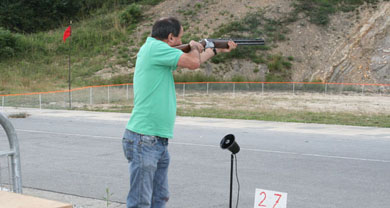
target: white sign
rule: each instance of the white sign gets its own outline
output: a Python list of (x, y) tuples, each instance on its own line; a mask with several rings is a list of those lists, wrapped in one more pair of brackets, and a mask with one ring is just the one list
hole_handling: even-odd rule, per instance
[(267, 190), (260, 189), (256, 189), (255, 195), (255, 199), (254, 208), (286, 208), (287, 206), (287, 193), (271, 191)]

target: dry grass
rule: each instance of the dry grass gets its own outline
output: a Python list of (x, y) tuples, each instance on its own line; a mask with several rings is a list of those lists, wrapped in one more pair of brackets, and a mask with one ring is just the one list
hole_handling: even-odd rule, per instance
[(8, 115), (8, 118), (26, 118), (31, 115), (29, 114), (24, 112), (20, 112), (22, 113), (12, 114)]
[(178, 97), (178, 115), (185, 116), (191, 116), (242, 119), (292, 122), (315, 123), (348, 125), (363, 126), (390, 127), (390, 96), (385, 96), (375, 95), (371, 96), (351, 95), (335, 95), (315, 94), (307, 93), (295, 95), (284, 93), (267, 93), (263, 94), (253, 93), (233, 94), (229, 92), (224, 94), (213, 94), (205, 95), (201, 94), (182, 97)]
[(274, 110), (303, 111), (315, 112), (348, 113), (352, 113), (357, 115), (364, 114), (385, 114), (390, 115), (390, 96), (386, 96), (374, 95), (370, 96), (352, 95), (332, 95), (320, 93), (304, 93), (294, 95), (290, 93), (243, 93), (237, 94), (229, 93), (217, 94), (197, 94), (187, 95), (183, 98), (182, 96), (178, 96), (178, 108), (182, 108), (184, 109), (191, 108), (198, 109), (210, 107), (227, 110), (243, 110), (259, 112)]

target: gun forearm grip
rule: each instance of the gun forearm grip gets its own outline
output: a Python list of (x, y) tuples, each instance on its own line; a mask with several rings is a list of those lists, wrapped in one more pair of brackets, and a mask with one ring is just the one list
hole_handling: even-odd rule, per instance
[(221, 41), (215, 40), (214, 42), (213, 40), (215, 47), (216, 48), (220, 48), (225, 49), (229, 48), (228, 41)]

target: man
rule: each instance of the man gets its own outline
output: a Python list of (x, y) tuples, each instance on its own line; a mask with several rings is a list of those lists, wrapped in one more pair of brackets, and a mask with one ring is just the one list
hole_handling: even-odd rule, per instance
[(138, 52), (134, 77), (134, 107), (123, 137), (123, 146), (125, 155), (129, 162), (130, 180), (130, 190), (127, 199), (127, 208), (164, 208), (169, 198), (167, 174), (170, 158), (167, 148), (169, 139), (173, 137), (173, 131), (176, 114), (176, 99), (175, 86), (172, 72), (178, 67), (193, 69), (199, 68), (201, 63), (206, 61), (218, 53), (229, 52), (237, 46), (233, 41), (228, 42), (229, 48), (227, 49), (204, 48), (200, 43), (193, 41), (190, 42), (191, 52), (185, 53), (173, 47), (182, 44), (181, 38), (184, 32), (180, 22), (175, 18), (171, 17), (161, 19), (156, 21), (152, 29), (152, 33)]

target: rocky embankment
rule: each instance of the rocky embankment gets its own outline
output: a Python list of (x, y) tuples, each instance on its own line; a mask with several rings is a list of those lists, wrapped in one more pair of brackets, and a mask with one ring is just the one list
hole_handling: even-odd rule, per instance
[(353, 82), (386, 83), (390, 83), (390, 2), (386, 2), (381, 4), (375, 12), (369, 12), (361, 19), (360, 23), (354, 32), (341, 44), (336, 48), (329, 58), (329, 63), (331, 64), (322, 78), (330, 82)]

